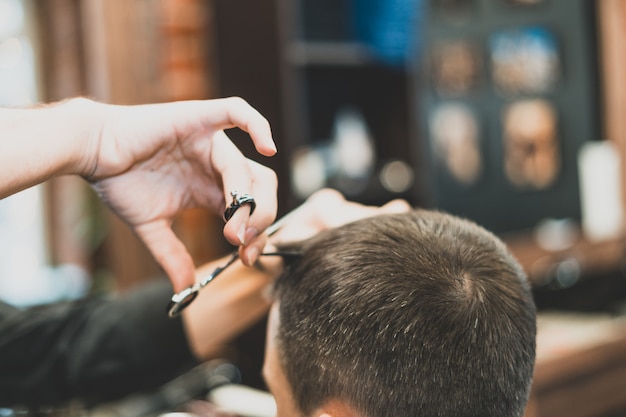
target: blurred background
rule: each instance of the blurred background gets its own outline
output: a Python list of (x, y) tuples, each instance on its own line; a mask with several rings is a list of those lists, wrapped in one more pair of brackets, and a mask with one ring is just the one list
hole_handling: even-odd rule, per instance
[[(476, 221), (503, 238), (529, 274), (540, 311), (537, 372), (528, 416), (626, 416), (626, 297), (624, 219), (626, 136), (626, 47), (626, 3), (621, 0), (13, 0), (0, 0), (0, 106), (23, 106), (83, 95), (108, 103), (129, 104), (241, 95), (270, 120), (279, 152), (274, 158), (256, 156), (248, 138), (238, 130), (228, 132), (246, 154), (278, 172), (280, 213), (286, 213), (320, 187), (337, 188), (350, 199), (377, 205), (394, 198), (404, 198), (417, 206), (444, 210)], [(0, 201), (0, 298), (23, 307), (102, 292), (121, 292), (162, 274), (137, 237), (103, 207), (83, 180), (59, 178)], [(175, 229), (199, 265), (231, 249), (221, 236), (222, 219), (202, 210), (190, 210), (176, 220)], [(262, 350), (262, 342), (252, 337), (254, 349)]]

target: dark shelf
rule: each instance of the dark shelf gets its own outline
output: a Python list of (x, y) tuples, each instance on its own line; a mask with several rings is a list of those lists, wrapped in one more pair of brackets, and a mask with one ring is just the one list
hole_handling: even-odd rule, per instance
[(287, 45), (286, 58), (290, 64), (297, 66), (361, 66), (373, 64), (376, 62), (373, 55), (370, 50), (366, 45), (355, 42), (338, 42), (316, 41), (297, 41)]

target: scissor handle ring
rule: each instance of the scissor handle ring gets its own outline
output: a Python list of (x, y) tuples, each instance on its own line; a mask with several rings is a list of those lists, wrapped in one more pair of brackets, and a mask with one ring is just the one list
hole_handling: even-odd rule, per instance
[(237, 210), (244, 205), (250, 205), (250, 214), (251, 216), (256, 207), (256, 203), (253, 197), (247, 194), (243, 194), (239, 196), (236, 192), (231, 192), (233, 199), (230, 205), (224, 212), (223, 216), (225, 222), (228, 222)]
[(184, 290), (180, 292), (173, 295), (169, 303), (167, 308), (169, 317), (175, 317), (179, 315), (182, 310), (183, 310), (193, 302), (198, 295), (199, 292), (197, 288), (189, 287)]

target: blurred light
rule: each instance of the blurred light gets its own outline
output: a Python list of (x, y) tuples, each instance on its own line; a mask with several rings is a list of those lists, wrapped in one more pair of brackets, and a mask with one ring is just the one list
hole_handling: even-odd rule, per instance
[(581, 196), (582, 210), (582, 224), (585, 236), (593, 241), (599, 241), (619, 238), (623, 232), (624, 222), (624, 207), (622, 197), (623, 180), (621, 167), (622, 163), (619, 150), (612, 140), (586, 142), (579, 150), (578, 159), (579, 184)]
[(0, 0), (0, 39), (13, 35), (22, 29), (24, 22), (24, 9), (21, 1), (17, 0)]
[(581, 268), (579, 262), (574, 258), (569, 258), (560, 262), (557, 266), (555, 272), (555, 281), (557, 286), (562, 289), (566, 288), (570, 288), (578, 282), (581, 276)]
[(276, 404), (272, 395), (265, 391), (239, 384), (231, 384), (213, 389), (208, 395), (207, 399), (221, 410), (243, 417), (271, 417), (276, 416)]
[(299, 198), (306, 198), (314, 192), (324, 187), (327, 179), (327, 163), (323, 154), (320, 150), (306, 147), (299, 150), (295, 153), (292, 159), (292, 172), (291, 179), (294, 192)]
[(400, 193), (407, 191), (412, 186), (414, 179), (414, 174), (410, 165), (403, 161), (399, 160), (394, 160), (384, 165), (380, 173), (380, 179), (381, 183), (385, 189), (391, 192)]
[(24, 106), (29, 105), (37, 101), (37, 92), (35, 68), (35, 59), (33, 49), (29, 39), (22, 36), (15, 36), (0, 42), (0, 106)]
[(26, 297), (30, 296), (31, 292), (38, 289), (35, 280), (45, 259), (45, 246), (43, 234), (42, 195), (41, 187), (34, 187), (0, 200), (0, 262), (0, 296), (3, 300), (11, 303), (20, 301)]
[[(43, 218), (43, 201), (42, 190), (39, 185), (0, 200), (0, 299), (15, 305), (24, 306), (84, 295), (87, 287), (86, 272), (72, 265), (62, 265), (56, 268), (50, 267), (47, 263), (47, 252)], [(37, 92), (35, 56), (30, 38), (27, 32), (27, 18), (23, 0), (0, 0), (0, 106), (12, 107), (29, 105), (37, 101)]]
[(342, 174), (350, 178), (364, 178), (368, 177), (373, 168), (375, 157), (373, 140), (366, 124), (364, 117), (356, 109), (346, 108), (339, 111), (335, 121), (333, 136), (333, 151), (337, 158), (338, 167)]
[(22, 60), (24, 53), (22, 42), (16, 37), (12, 37), (0, 42), (0, 69), (5, 69), (17, 66)]
[(548, 251), (561, 251), (570, 248), (575, 244), (579, 237), (579, 231), (576, 222), (571, 219), (553, 219), (549, 218), (543, 220), (537, 225), (534, 233), (537, 244), (542, 248)]

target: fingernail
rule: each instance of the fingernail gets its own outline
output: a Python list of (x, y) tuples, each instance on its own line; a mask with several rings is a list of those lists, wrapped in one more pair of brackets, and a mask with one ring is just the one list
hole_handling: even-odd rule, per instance
[(248, 227), (245, 233), (245, 242), (248, 243), (250, 242), (258, 236), (259, 234), (257, 229), (253, 227)]
[(274, 153), (277, 153), (277, 148), (275, 143), (272, 137), (272, 139), (270, 143), (272, 150), (273, 148)]
[(245, 224), (241, 224), (238, 231), (237, 236), (241, 245), (245, 245), (246, 241), (246, 224), (244, 223)]
[(259, 249), (255, 246), (251, 246), (253, 247), (248, 248), (246, 252), (246, 263), (249, 265), (253, 265), (259, 257), (260, 253)]

